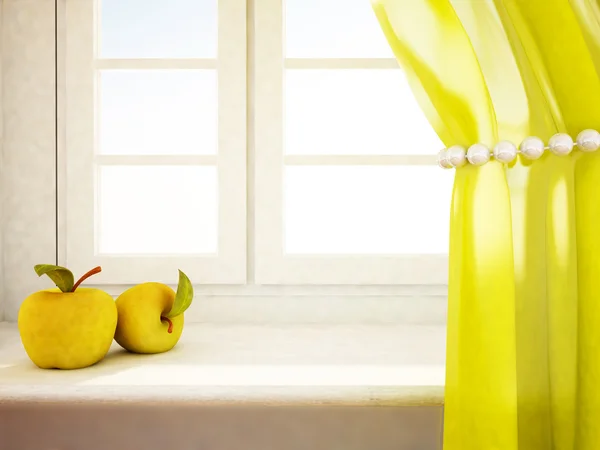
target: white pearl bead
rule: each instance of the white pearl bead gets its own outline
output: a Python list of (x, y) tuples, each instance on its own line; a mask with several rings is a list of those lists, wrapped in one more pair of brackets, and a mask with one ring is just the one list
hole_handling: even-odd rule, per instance
[(567, 155), (573, 150), (574, 144), (573, 140), (570, 135), (563, 133), (558, 133), (551, 137), (549, 141), (548, 147), (552, 153), (558, 156)]
[(540, 139), (536, 137), (529, 137), (524, 139), (519, 148), (521, 153), (528, 159), (534, 160), (539, 158), (543, 155), (545, 148), (544, 142)]
[(477, 143), (479, 144), (474, 144), (468, 149), (467, 156), (468, 161), (473, 165), (479, 166), (485, 164), (490, 160), (490, 150), (483, 144)]
[(597, 130), (588, 129), (581, 132), (577, 137), (576, 141), (579, 149), (584, 152), (592, 152), (597, 150), (600, 146), (600, 134)]
[(445, 169), (450, 169), (453, 167), (448, 160), (447, 150), (443, 148), (438, 154), (438, 159), (437, 157), (438, 165), (441, 167)]
[(515, 145), (511, 142), (507, 141), (501, 141), (494, 146), (493, 151), (494, 158), (500, 162), (505, 163), (510, 163), (516, 158), (517, 154), (517, 149)]
[(458, 145), (454, 145), (447, 149), (447, 159), (450, 164), (454, 167), (458, 168), (466, 164), (467, 160), (466, 159), (466, 151), (464, 147)]

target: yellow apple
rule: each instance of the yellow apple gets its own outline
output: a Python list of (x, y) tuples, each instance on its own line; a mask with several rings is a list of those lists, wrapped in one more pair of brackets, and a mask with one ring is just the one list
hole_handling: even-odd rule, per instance
[(125, 291), (117, 298), (116, 303), (118, 314), (118, 322), (115, 337), (116, 342), (129, 352), (149, 354), (165, 352), (173, 348), (180, 339), (184, 324), (184, 312), (192, 302), (193, 296), (193, 288), (189, 279), (183, 272), (179, 270), (179, 282), (176, 294), (168, 285), (155, 282), (142, 283)]
[(100, 266), (84, 274), (75, 284), (73, 275), (67, 268), (51, 265), (36, 265), (35, 270), (38, 276), (47, 275), (55, 282), (57, 288), (36, 292), (25, 299), (20, 307), (18, 317), (18, 326), (23, 346), (30, 359), (40, 368), (77, 369), (92, 365), (103, 359), (111, 345), (117, 323), (117, 311), (114, 299), (102, 290), (78, 287), (84, 279), (101, 271)]

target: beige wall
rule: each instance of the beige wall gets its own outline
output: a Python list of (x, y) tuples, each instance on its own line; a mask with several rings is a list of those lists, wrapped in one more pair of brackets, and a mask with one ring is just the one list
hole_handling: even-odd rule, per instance
[(53, 263), (55, 259), (55, 151), (54, 0), (3, 0), (1, 24), (2, 56), (2, 104), (3, 108), (2, 189), (2, 211), (9, 212), (3, 216), (2, 248), (3, 252), (2, 291), (4, 318), (10, 321), (16, 320), (20, 303), (30, 293), (47, 285), (47, 280), (40, 280), (33, 271), (33, 266), (38, 263)]
[(69, 449), (102, 450), (108, 449), (147, 450), (179, 449), (184, 450), (431, 450), (442, 450), (442, 406), (434, 406), (302, 406), (220, 405), (184, 403), (180, 404), (72, 404), (53, 405), (47, 404), (20, 403), (16, 404), (0, 404), (0, 435), (7, 450), (48, 450)]

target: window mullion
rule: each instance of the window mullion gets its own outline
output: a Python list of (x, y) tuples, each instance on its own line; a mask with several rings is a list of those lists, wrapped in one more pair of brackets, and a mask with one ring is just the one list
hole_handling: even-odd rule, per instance
[(166, 58), (138, 58), (116, 59), (109, 59), (105, 58), (95, 60), (94, 65), (96, 69), (101, 70), (184, 70), (189, 69), (212, 70), (217, 69), (217, 59), (211, 58), (170, 59)]
[(307, 166), (316, 165), (320, 166), (337, 165), (350, 165), (363, 166), (382, 165), (386, 166), (395, 165), (407, 165), (411, 166), (416, 165), (437, 165), (436, 155), (364, 155), (285, 155), (284, 159), (285, 165), (302, 166)]

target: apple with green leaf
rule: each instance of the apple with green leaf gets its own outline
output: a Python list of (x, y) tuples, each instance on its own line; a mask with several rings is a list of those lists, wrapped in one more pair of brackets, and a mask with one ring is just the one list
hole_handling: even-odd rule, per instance
[(40, 368), (76, 369), (92, 365), (103, 359), (110, 348), (117, 324), (117, 310), (114, 299), (108, 294), (98, 289), (79, 287), (84, 280), (102, 270), (99, 266), (84, 274), (76, 283), (71, 271), (63, 267), (45, 264), (33, 267), (38, 276), (47, 275), (58, 287), (37, 292), (26, 298), (20, 306), (18, 317), (18, 326), (22, 342), (26, 352), (32, 361)]
[(173, 348), (180, 339), (184, 324), (184, 313), (190, 305), (193, 299), (193, 287), (189, 279), (180, 269), (177, 293), (165, 284), (154, 282), (141, 283), (125, 291), (117, 298), (118, 322), (115, 337), (116, 342), (129, 352), (146, 354), (165, 352)]

